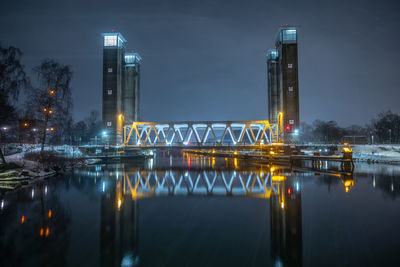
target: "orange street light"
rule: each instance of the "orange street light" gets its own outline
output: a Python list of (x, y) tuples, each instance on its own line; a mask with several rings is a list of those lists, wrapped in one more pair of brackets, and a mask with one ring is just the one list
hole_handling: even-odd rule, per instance
[(52, 127), (51, 126), (50, 131), (54, 131), (54, 128)]
[(25, 121), (24, 126), (25, 127), (29, 126), (29, 123), (26, 123)]
[(50, 90), (49, 93), (51, 97), (55, 92), (54, 90)]

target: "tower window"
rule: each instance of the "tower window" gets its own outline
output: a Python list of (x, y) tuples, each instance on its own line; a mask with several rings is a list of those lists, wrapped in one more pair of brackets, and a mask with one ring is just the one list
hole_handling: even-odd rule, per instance
[(110, 121), (108, 121), (107, 124), (108, 127), (111, 127), (112, 126), (112, 122)]
[(113, 71), (113, 70), (110, 66), (108, 69), (108, 73), (112, 73)]
[(117, 46), (117, 36), (104, 36), (104, 46)]
[(294, 124), (294, 120), (289, 120), (289, 124)]
[(293, 64), (292, 63), (288, 63), (288, 68), (291, 69), (293, 68)]
[(293, 92), (294, 88), (293, 90), (293, 86), (289, 86), (288, 89), (289, 92)]
[(112, 95), (112, 90), (110, 88), (108, 91), (107, 89), (107, 94), (110, 95)]

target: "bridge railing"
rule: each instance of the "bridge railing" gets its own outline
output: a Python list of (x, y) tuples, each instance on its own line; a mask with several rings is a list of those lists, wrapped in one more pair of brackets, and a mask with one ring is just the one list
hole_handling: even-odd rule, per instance
[(129, 147), (158, 146), (248, 146), (265, 145), (279, 142), (279, 124), (271, 124), (266, 120), (263, 121), (236, 121), (214, 122), (136, 122), (123, 126), (123, 145)]

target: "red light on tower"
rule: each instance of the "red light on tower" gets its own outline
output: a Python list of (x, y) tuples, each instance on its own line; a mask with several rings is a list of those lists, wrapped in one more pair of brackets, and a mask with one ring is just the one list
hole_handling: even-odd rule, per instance
[(287, 189), (288, 196), (289, 195), (293, 194), (292, 193), (292, 190), (289, 186)]
[(291, 126), (289, 124), (287, 125), (286, 125), (285, 129), (286, 131), (290, 131), (291, 130)]

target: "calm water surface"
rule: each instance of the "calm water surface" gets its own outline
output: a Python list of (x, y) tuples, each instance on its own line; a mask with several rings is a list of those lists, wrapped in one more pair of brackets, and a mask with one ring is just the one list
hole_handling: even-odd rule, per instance
[(121, 164), (89, 166), (10, 193), (0, 195), (0, 266), (278, 266), (400, 266), (400, 167), (376, 165), (357, 165), (354, 174), (329, 174), (309, 172), (302, 172), (258, 162), (246, 162), (236, 159), (212, 158), (192, 155), (170, 154), (166, 152), (155, 155), (153, 159), (131, 161)]

